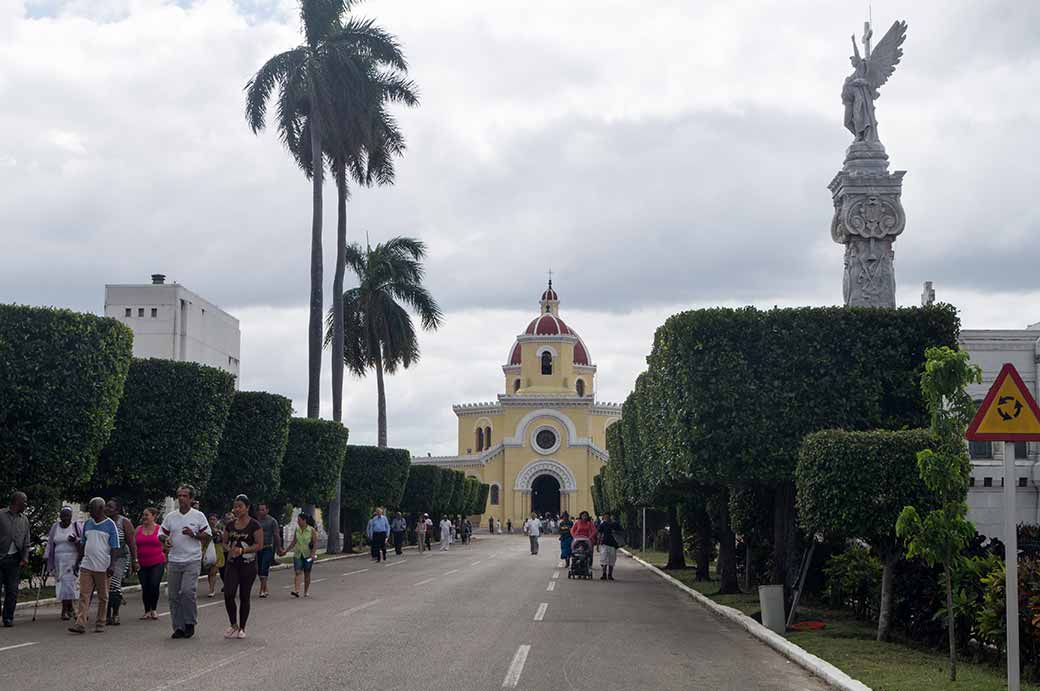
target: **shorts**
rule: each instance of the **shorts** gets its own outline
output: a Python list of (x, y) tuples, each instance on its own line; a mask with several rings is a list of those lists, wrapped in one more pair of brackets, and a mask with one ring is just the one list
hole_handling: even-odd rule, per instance
[(267, 578), (271, 567), (274, 561), (274, 548), (273, 547), (263, 547), (257, 554), (257, 560), (258, 575), (262, 578)]
[(617, 547), (605, 545), (600, 545), (600, 558), (601, 566), (614, 566), (617, 558)]
[(301, 557), (294, 557), (293, 562), (293, 567), (295, 572), (311, 573), (314, 562), (313, 559)]

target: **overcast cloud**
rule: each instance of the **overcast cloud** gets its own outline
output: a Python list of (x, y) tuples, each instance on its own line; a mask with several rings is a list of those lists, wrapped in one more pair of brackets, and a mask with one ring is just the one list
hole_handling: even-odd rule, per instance
[[(676, 310), (709, 305), (823, 305), (841, 302), (842, 247), (830, 241), (831, 200), (826, 185), (840, 167), (850, 136), (841, 125), (840, 86), (849, 71), (849, 34), (862, 32), (862, 2), (779, 2), (509, 2), (370, 0), (358, 9), (401, 37), (422, 95), (422, 107), (399, 115), (410, 145), (393, 188), (356, 191), (348, 211), (351, 240), (415, 234), (430, 245), (429, 284), (448, 314), (443, 330), (423, 337), (424, 360), (417, 368), (388, 380), (390, 442), (421, 454), (455, 452), (454, 402), (493, 399), (502, 386), (501, 363), (533, 311), (551, 265), (566, 320), (582, 334), (599, 369), (598, 398), (620, 400), (643, 368), (655, 327)], [(101, 312), (104, 283), (144, 282), (152, 271), (165, 273), (241, 318), (243, 388), (283, 392), (304, 410), (310, 189), (270, 131), (255, 137), (244, 124), (242, 87), (266, 58), (299, 42), (296, 0), (0, 0), (0, 300)], [(895, 170), (903, 169), (907, 230), (895, 245), (899, 302), (917, 305), (923, 280), (934, 280), (939, 299), (958, 305), (965, 327), (1018, 327), (1040, 320), (1038, 209), (1035, 198), (1040, 71), (1040, 3), (920, 1), (874, 4), (877, 37), (898, 17), (910, 22), (903, 61), (878, 100), (879, 129)], [(348, 380), (347, 419), (356, 443), (375, 441), (374, 379)], [(326, 301), (332, 276), (333, 242), (326, 241)], [(334, 235), (334, 205), (327, 204), (327, 239)], [(324, 413), (331, 411), (326, 368)]]

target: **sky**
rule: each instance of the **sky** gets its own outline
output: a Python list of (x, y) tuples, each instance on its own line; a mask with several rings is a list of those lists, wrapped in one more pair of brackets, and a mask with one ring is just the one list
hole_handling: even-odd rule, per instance
[[(455, 453), (457, 432), (452, 403), (495, 400), (511, 344), (533, 316), (551, 267), (565, 321), (581, 334), (597, 367), (597, 399), (621, 402), (642, 370), (657, 326), (676, 311), (709, 306), (833, 305), (841, 302), (843, 248), (830, 239), (832, 204), (827, 185), (840, 168), (851, 136), (842, 126), (841, 84), (850, 71), (851, 33), (862, 34), (867, 2), (752, 1), (556, 2), (368, 0), (353, 10), (399, 36), (421, 95), (420, 107), (395, 112), (409, 144), (392, 187), (353, 190), (347, 217), (350, 241), (416, 236), (428, 244), (427, 284), (447, 314), (443, 328), (421, 337), (422, 362), (387, 380), (389, 442), (419, 455)], [(241, 323), (241, 388), (289, 395), (300, 415), (305, 409), (311, 187), (270, 130), (254, 136), (245, 123), (243, 87), (266, 59), (301, 42), (297, 0), (0, 0), (0, 302), (58, 306), (100, 314), (106, 283), (142, 283), (161, 272), (237, 316)], [(897, 298), (901, 305), (918, 305), (923, 281), (933, 280), (938, 300), (957, 305), (965, 328), (1021, 328), (1040, 319), (1040, 208), (1035, 199), (1040, 70), (1040, 2), (919, 0), (872, 3), (876, 38), (898, 18), (910, 23), (902, 61), (877, 101), (878, 128), (893, 170), (906, 170), (902, 199), (909, 220), (895, 247)], [(375, 443), (375, 378), (348, 378), (344, 405), (353, 443)], [(325, 300), (330, 304), (335, 232), (334, 187), (326, 191)], [(331, 417), (331, 383), (325, 363), (322, 414)]]

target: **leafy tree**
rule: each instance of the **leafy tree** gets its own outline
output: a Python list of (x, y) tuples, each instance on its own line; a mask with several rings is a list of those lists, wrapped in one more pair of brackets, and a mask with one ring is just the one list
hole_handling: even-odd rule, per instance
[(348, 445), (342, 474), (344, 506), (367, 510), (373, 507), (381, 507), (392, 510), (400, 508), (409, 475), (411, 462), (409, 451), (402, 449), (395, 449), (356, 445)]
[(944, 572), (949, 653), (949, 678), (956, 680), (955, 610), (953, 606), (952, 569), (962, 550), (973, 537), (974, 528), (968, 520), (966, 499), (970, 474), (970, 463), (964, 441), (965, 431), (975, 412), (975, 404), (967, 389), (968, 384), (981, 383), (981, 368), (970, 364), (968, 353), (944, 346), (929, 348), (926, 352), (927, 360), (920, 387), (931, 413), (931, 430), (936, 439), (934, 448), (920, 451), (917, 455), (920, 476), (926, 486), (937, 498), (938, 507), (922, 515), (916, 507), (907, 505), (897, 519), (896, 533), (906, 544), (908, 557), (920, 556), (931, 565), (942, 564)]
[(292, 412), (291, 400), (283, 396), (262, 392), (239, 392), (234, 395), (220, 442), (217, 458), (213, 465), (209, 482), (205, 492), (204, 504), (221, 514), (229, 507), (237, 494), (245, 493), (255, 502), (275, 500), (279, 493), (282, 464), (288, 442), (289, 423)]
[(450, 475), (453, 486), (452, 494), (446, 508), (446, 513), (452, 516), (461, 515), (466, 510), (465, 499), (465, 483), (466, 477), (464, 471), (449, 470)]
[(428, 465), (412, 465), (409, 472), (401, 504), (402, 509), (414, 514), (429, 513), (434, 513), (437, 499), (439, 495), (443, 473), (440, 467)]
[(287, 446), (282, 466), (281, 483), (281, 500), (299, 506), (314, 504), (327, 504), (335, 494), (337, 482), (344, 462), (349, 434), (347, 428), (333, 421), (304, 418), (291, 418)]
[(478, 515), (483, 515), (486, 509), (490, 489), (490, 485), (486, 483), (480, 483), (479, 486), (478, 496), (474, 510), (472, 513)]
[(234, 376), (224, 371), (194, 363), (157, 359), (135, 359), (131, 363), (109, 442), (102, 451), (93, 476), (86, 487), (79, 494), (83, 499), (96, 495), (121, 497), (128, 512), (134, 515), (147, 504), (159, 504), (183, 483), (192, 484), (200, 494), (204, 494), (234, 396)]
[(895, 567), (903, 552), (895, 527), (900, 514), (907, 505), (929, 506), (934, 499), (919, 475), (916, 459), (918, 453), (931, 447), (935, 441), (928, 430), (853, 432), (830, 430), (808, 435), (802, 443), (796, 474), (797, 484), (797, 505), (801, 524), (810, 534), (818, 531), (837, 539), (861, 539), (869, 545), (882, 563), (881, 592), (877, 634), (877, 641), (887, 641), (893, 615)]

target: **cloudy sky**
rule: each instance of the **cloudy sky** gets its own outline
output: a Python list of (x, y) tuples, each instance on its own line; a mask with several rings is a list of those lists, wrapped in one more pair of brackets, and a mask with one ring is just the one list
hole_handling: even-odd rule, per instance
[[(356, 10), (400, 36), (423, 104), (398, 115), (410, 145), (393, 188), (356, 191), (348, 211), (350, 239), (416, 235), (429, 244), (428, 284), (448, 314), (444, 328), (422, 338), (423, 362), (388, 382), (390, 443), (423, 455), (455, 452), (454, 402), (494, 399), (502, 384), (501, 367), (515, 336), (532, 317), (550, 265), (562, 300), (562, 316), (582, 334), (598, 367), (598, 398), (621, 401), (642, 368), (657, 324), (679, 309), (712, 305), (830, 305), (841, 301), (842, 248), (828, 236), (832, 205), (826, 185), (840, 167), (850, 136), (841, 123), (840, 86), (849, 69), (850, 33), (861, 33), (867, 2), (797, 1), (509, 2), (370, 0)], [(242, 333), (242, 388), (282, 392), (304, 411), (311, 189), (270, 132), (252, 135), (243, 118), (243, 85), (268, 57), (300, 42), (296, 0), (0, 0), (0, 300), (101, 312), (105, 283), (144, 282), (160, 271), (240, 317)], [(917, 304), (923, 280), (934, 280), (939, 299), (958, 305), (965, 327), (1018, 327), (1040, 320), (1040, 217), (1035, 197), (1040, 71), (1040, 2), (917, 1), (872, 3), (878, 37), (898, 17), (910, 22), (903, 61), (878, 100), (879, 130), (894, 169), (905, 169), (906, 231), (895, 246), (899, 303)], [(375, 440), (375, 381), (347, 379), (346, 415), (355, 443)], [(333, 243), (327, 240), (325, 277), (331, 286)], [(334, 206), (329, 203), (326, 238), (334, 236)], [(326, 369), (323, 412), (332, 410)]]

